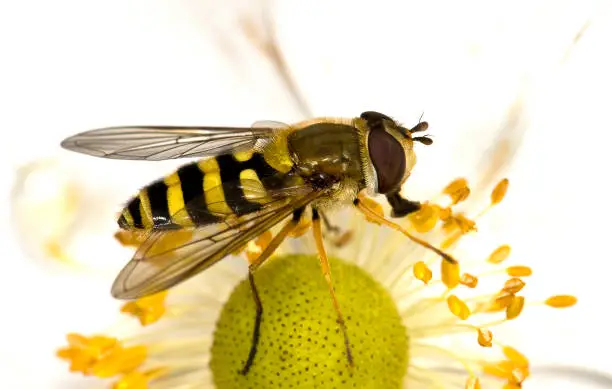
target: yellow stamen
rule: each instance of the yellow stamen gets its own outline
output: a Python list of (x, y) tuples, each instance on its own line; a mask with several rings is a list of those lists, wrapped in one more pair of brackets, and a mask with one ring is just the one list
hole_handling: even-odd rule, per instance
[(167, 295), (167, 291), (163, 291), (158, 293), (125, 303), (121, 308), (121, 312), (126, 313), (138, 318), (142, 326), (145, 326), (151, 324), (159, 320), (163, 316), (166, 311), (165, 304), (165, 299)]
[(102, 336), (93, 336), (88, 338), (78, 334), (70, 334), (66, 337), (70, 346), (60, 349), (57, 353), (58, 357), (65, 359), (71, 362), (70, 370), (80, 372), (87, 376), (94, 375), (104, 379), (115, 375), (128, 373), (134, 370), (144, 362), (147, 354), (147, 349), (143, 346), (137, 346), (125, 348), (114, 338)]
[(151, 380), (158, 377), (164, 373), (165, 369), (160, 368), (154, 369), (143, 372), (134, 371), (126, 374), (121, 377), (118, 381), (114, 383), (112, 389), (146, 389), (149, 387), (148, 385)]
[(455, 288), (459, 284), (460, 280), (460, 267), (457, 262), (441, 261), (441, 274), (443, 283), (450, 289)]
[(476, 231), (476, 223), (475, 221), (470, 219), (466, 216), (462, 214), (458, 214), (456, 217), (456, 221), (458, 225), (462, 232), (462, 233), (466, 234), (473, 231)]
[(433, 205), (438, 211), (440, 220), (445, 221), (449, 219), (452, 215), (452, 208), (448, 207), (442, 207), (438, 205)]
[(66, 336), (68, 343), (68, 347), (62, 348), (57, 351), (57, 356), (70, 362), (70, 371), (83, 373), (85, 375), (90, 375), (92, 365), (109, 353), (115, 348), (119, 347), (118, 342), (115, 338), (100, 336), (96, 336), (88, 338), (78, 334), (71, 333)]
[(491, 194), (491, 204), (494, 205), (500, 203), (506, 195), (509, 184), (509, 180), (506, 178), (500, 181), (493, 190)]
[(438, 206), (427, 204), (426, 203), (421, 205), (421, 209), (409, 215), (408, 219), (417, 232), (421, 233), (425, 233), (431, 231), (437, 224), (440, 218), (440, 209)]
[(508, 380), (512, 379), (512, 371), (514, 367), (511, 361), (501, 361), (493, 363), (485, 363), (483, 366), (483, 373), (499, 378)]
[(506, 273), (510, 276), (515, 277), (527, 277), (532, 275), (532, 270), (530, 267), (526, 266), (511, 266), (506, 269)]
[(508, 306), (506, 310), (506, 318), (509, 320), (515, 319), (519, 316), (523, 309), (525, 301), (524, 297), (520, 296), (513, 296), (512, 300)]
[(416, 278), (426, 284), (432, 279), (432, 272), (423, 261), (416, 262), (413, 268), (413, 273), (415, 277)]
[(461, 284), (470, 288), (474, 288), (476, 287), (478, 283), (478, 279), (476, 276), (466, 273), (464, 273), (461, 278), (460, 282)]
[(456, 231), (453, 235), (450, 236), (441, 243), (440, 247), (444, 250), (448, 249), (449, 248), (453, 245), (462, 237), (462, 233), (460, 231)]
[(478, 342), (480, 346), (485, 347), (492, 347), (492, 344), (493, 336), (491, 331), (487, 329), (479, 328), (478, 331)]
[(507, 280), (502, 290), (508, 293), (515, 294), (519, 292), (525, 286), (525, 282), (523, 281), (519, 278), (512, 278), (508, 280)]
[(116, 348), (107, 356), (96, 363), (92, 368), (93, 375), (102, 378), (107, 378), (119, 374), (131, 372), (142, 364), (146, 358), (147, 354), (147, 348), (144, 346), (133, 346), (135, 347), (123, 348)]
[(515, 296), (510, 293), (502, 291), (489, 303), (484, 311), (487, 312), (497, 312), (505, 310), (509, 307), (513, 300)]
[(501, 349), (508, 360), (512, 361), (513, 364), (518, 367), (529, 367), (529, 362), (528, 358), (518, 351), (512, 347), (508, 346), (505, 346)]
[(460, 299), (454, 295), (450, 295), (447, 299), (447, 303), (450, 311), (454, 315), (458, 317), (463, 320), (465, 320), (469, 317), (471, 313), (469, 307)]
[(459, 230), (463, 235), (476, 230), (476, 223), (464, 215), (460, 213), (452, 216), (446, 219), (442, 227), (445, 233), (450, 233)]
[(113, 389), (147, 389), (149, 380), (147, 378), (143, 373), (139, 372), (131, 372), (121, 377), (118, 381), (113, 384)]
[(557, 296), (552, 296), (545, 300), (545, 304), (551, 307), (556, 308), (565, 308), (573, 306), (577, 303), (577, 299), (575, 296), (567, 295), (555, 295)]
[(458, 178), (447, 185), (442, 192), (452, 198), (453, 204), (456, 204), (467, 199), (470, 193), (470, 190), (466, 178)]
[(490, 263), (494, 264), (498, 264), (502, 262), (507, 259), (510, 254), (512, 248), (508, 245), (502, 245), (495, 250), (491, 253), (487, 260)]
[(529, 375), (529, 369), (526, 367), (515, 367), (512, 371), (512, 377), (509, 381), (508, 383), (520, 386)]

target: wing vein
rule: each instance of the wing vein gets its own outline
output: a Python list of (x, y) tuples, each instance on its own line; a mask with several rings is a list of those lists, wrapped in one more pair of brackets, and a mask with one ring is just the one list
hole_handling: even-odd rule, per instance
[(63, 148), (77, 152), (104, 158), (138, 160), (160, 160), (191, 157), (204, 157), (215, 156), (223, 153), (239, 151), (252, 147), (259, 141), (266, 142), (283, 128), (207, 127), (143, 127), (114, 127), (93, 130), (75, 135), (64, 140), (61, 144)]

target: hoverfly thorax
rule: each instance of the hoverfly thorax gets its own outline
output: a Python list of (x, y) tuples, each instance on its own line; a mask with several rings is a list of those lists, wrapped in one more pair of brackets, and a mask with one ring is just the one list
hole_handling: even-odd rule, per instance
[(427, 122), (421, 122), (412, 129), (406, 129), (387, 116), (377, 112), (369, 111), (361, 114), (361, 118), (366, 121), (368, 129), (367, 149), (376, 177), (376, 192), (380, 194), (386, 194), (399, 191), (402, 185), (407, 179), (416, 162), (416, 156), (413, 149), (414, 140), (426, 144), (431, 144), (431, 139), (424, 137), (413, 138), (412, 133), (423, 131), (427, 129)]

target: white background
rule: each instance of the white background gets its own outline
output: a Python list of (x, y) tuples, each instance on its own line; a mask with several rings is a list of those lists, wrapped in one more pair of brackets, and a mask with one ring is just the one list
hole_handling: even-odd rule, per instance
[[(316, 0), (305, 2), (290, 1), (270, 3), (272, 25), (288, 68), (313, 116), (354, 116), (365, 110), (383, 111), (410, 126), (424, 112), (435, 141), (433, 146), (419, 148), (419, 161), (406, 190), (415, 199), (427, 197), (459, 174), (476, 180), (490, 163), (489, 146), (501, 138), (509, 151), (515, 150), (513, 163), (504, 172), (512, 181), (508, 202), (491, 218), (485, 238), (489, 244), (512, 243), (514, 255), (546, 276), (546, 283), (528, 286), (535, 296), (566, 292), (578, 295), (581, 303), (572, 310), (528, 315), (507, 333), (536, 361), (582, 366), (605, 372), (611, 369), (607, 287), (611, 270), (609, 184), (611, 124), (610, 119), (612, 8), (608, 1), (380, 1), (374, 9), (373, 2)], [(66, 153), (57, 146), (63, 137), (93, 127), (126, 124), (164, 124), (249, 125), (256, 120), (300, 121), (305, 113), (295, 102), (273, 65), (257, 46), (265, 35), (257, 2), (177, 0), (4, 1), (0, 4), (0, 157), (1, 267), (0, 388), (64, 388), (79, 378), (67, 375), (65, 363), (55, 360), (54, 351), (68, 331), (92, 332), (113, 322), (116, 305), (108, 300), (108, 285), (125, 258), (96, 249), (96, 273), (79, 271), (25, 255), (18, 244), (24, 232), (45, 225), (44, 217), (26, 229), (16, 227), (21, 208), (11, 210), (11, 193), (19, 166), (43, 157), (58, 157), (60, 181), (77, 180), (85, 191), (90, 221), (80, 223), (82, 236), (112, 229), (116, 208), (139, 186), (168, 171), (173, 165), (107, 161)], [(54, 184), (32, 183), (35, 193)]]

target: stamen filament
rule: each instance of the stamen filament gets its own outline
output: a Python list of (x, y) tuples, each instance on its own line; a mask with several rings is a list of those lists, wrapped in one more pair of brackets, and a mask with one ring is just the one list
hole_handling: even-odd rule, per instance
[(442, 323), (431, 326), (411, 327), (411, 335), (418, 337), (419, 335), (425, 333), (430, 330), (444, 329), (447, 332), (443, 332), (447, 334), (450, 328), (454, 329), (456, 328), (464, 330), (464, 331), (477, 330), (481, 328), (488, 328), (496, 326), (504, 323), (508, 320), (504, 319), (501, 319), (493, 321), (487, 322), (477, 325), (479, 326), (474, 325), (466, 324), (459, 323), (455, 324)]
[(449, 350), (439, 346), (429, 344), (425, 344), (416, 342), (417, 343), (411, 343), (412, 346), (418, 346), (435, 350), (450, 357), (460, 363), (466, 371), (472, 376), (477, 376), (471, 366), (470, 368), (468, 361), (470, 360), (461, 357)]
[[(410, 372), (410, 379), (428, 386), (439, 389), (446, 389), (447, 387), (433, 372), (429, 371), (425, 368), (412, 364), (408, 368), (412, 370), (416, 369), (421, 371), (419, 372), (422, 376), (415, 375), (414, 372)], [(410, 384), (406, 382), (405, 388), (407, 389), (411, 388)]]

